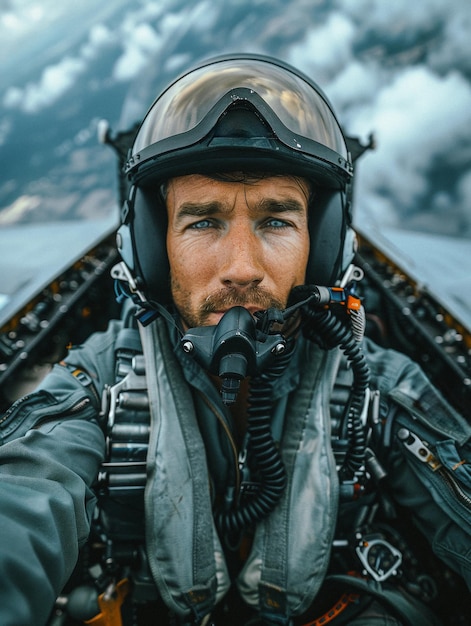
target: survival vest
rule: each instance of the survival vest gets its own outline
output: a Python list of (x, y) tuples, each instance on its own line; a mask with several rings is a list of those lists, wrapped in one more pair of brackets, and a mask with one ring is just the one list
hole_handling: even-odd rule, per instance
[[(110, 427), (110, 451), (116, 455), (116, 434), (134, 431), (136, 440), (127, 443), (140, 449), (139, 460), (133, 452), (129, 461), (105, 464), (108, 484), (115, 489), (128, 489), (134, 479), (136, 488), (145, 489), (145, 518), (147, 559), (152, 576), (165, 603), (187, 623), (199, 624), (226, 593), (231, 583), (213, 517), (206, 449), (197, 424), (194, 402), (169, 339), (164, 320), (160, 319), (140, 331), (146, 367), (138, 354), (129, 373), (111, 392), (113, 404), (127, 417), (132, 406), (141, 417), (133, 418), (131, 431), (111, 410)], [(265, 519), (258, 523), (250, 555), (236, 581), (240, 593), (247, 604), (255, 608), (267, 623), (288, 624), (291, 617), (305, 612), (316, 596), (326, 576), (332, 546), (339, 495), (339, 485), (331, 441), (329, 404), (336, 379), (340, 355), (338, 350), (325, 351), (318, 349), (305, 365), (293, 402), (289, 406), (284, 434), (280, 446), (288, 478), (287, 487), (276, 509)], [(363, 580), (350, 585), (370, 593), (408, 617), (406, 624), (435, 623), (428, 614), (419, 619), (420, 612), (393, 592), (384, 593), (378, 588), (373, 589)], [(150, 432), (146, 430), (142, 416), (148, 412), (144, 395), (149, 400), (151, 417)], [(129, 477), (123, 480), (123, 470)]]

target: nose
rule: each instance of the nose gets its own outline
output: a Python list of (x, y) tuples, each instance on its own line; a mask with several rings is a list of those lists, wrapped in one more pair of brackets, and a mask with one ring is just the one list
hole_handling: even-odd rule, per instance
[(220, 279), (224, 286), (242, 288), (255, 286), (262, 282), (264, 277), (262, 244), (258, 238), (252, 231), (250, 226), (238, 226), (231, 229), (222, 242), (222, 250), (220, 270)]

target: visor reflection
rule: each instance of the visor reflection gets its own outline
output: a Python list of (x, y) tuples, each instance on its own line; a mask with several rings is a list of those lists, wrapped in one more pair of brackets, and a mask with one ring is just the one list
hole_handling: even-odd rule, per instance
[[(337, 121), (329, 106), (315, 88), (301, 78), (284, 68), (258, 59), (238, 59), (218, 62), (204, 66), (189, 73), (172, 84), (153, 105), (143, 123), (137, 137), (133, 150), (134, 155), (149, 146), (165, 139), (191, 131), (207, 117), (213, 108), (224, 95), (239, 87), (253, 90), (265, 103), (287, 129), (297, 135), (313, 140), (326, 146), (347, 159), (347, 154), (344, 137)], [(215, 125), (218, 119), (213, 119), (211, 124)]]

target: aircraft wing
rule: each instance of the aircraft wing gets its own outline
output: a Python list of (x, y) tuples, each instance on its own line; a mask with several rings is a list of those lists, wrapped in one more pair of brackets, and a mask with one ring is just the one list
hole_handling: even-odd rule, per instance
[(471, 239), (462, 239), (425, 233), (382, 227), (381, 231), (375, 230), (362, 229), (361, 231), (381, 249), (396, 265), (400, 267), (418, 284), (438, 301), (458, 320), (471, 332)]
[(86, 221), (68, 221), (34, 224), (25, 224), (3, 227), (0, 231), (0, 249), (2, 253), (0, 260), (0, 328), (39, 295), (55, 278), (63, 273), (98, 243), (114, 231), (117, 226), (117, 219), (111, 216), (108, 220)]

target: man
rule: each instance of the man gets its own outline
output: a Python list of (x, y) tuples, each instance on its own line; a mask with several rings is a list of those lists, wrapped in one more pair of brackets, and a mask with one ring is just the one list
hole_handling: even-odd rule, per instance
[[(126, 168), (129, 190), (116, 240), (123, 260), (112, 273), (135, 307), (69, 354), (34, 394), (16, 403), (2, 421), (2, 543), (0, 562), (3, 584), (0, 619), (3, 626), (46, 623), (54, 602), (71, 575), (81, 546), (91, 567), (77, 570), (60, 598), (54, 619), (74, 619), (102, 625), (123, 623), (158, 624), (439, 624), (433, 612), (437, 581), (417, 558), (419, 537), (409, 526), (412, 520), (433, 546), (450, 581), (452, 567), (471, 586), (469, 494), (471, 486), (465, 465), (471, 431), (466, 421), (444, 402), (413, 362), (362, 339), (362, 306), (355, 293), (352, 266), (355, 244), (350, 217), (352, 169), (342, 132), (327, 100), (317, 86), (284, 63), (263, 57), (239, 55), (208, 61), (171, 84), (154, 103), (138, 131)], [(405, 530), (397, 511), (408, 508)]]

